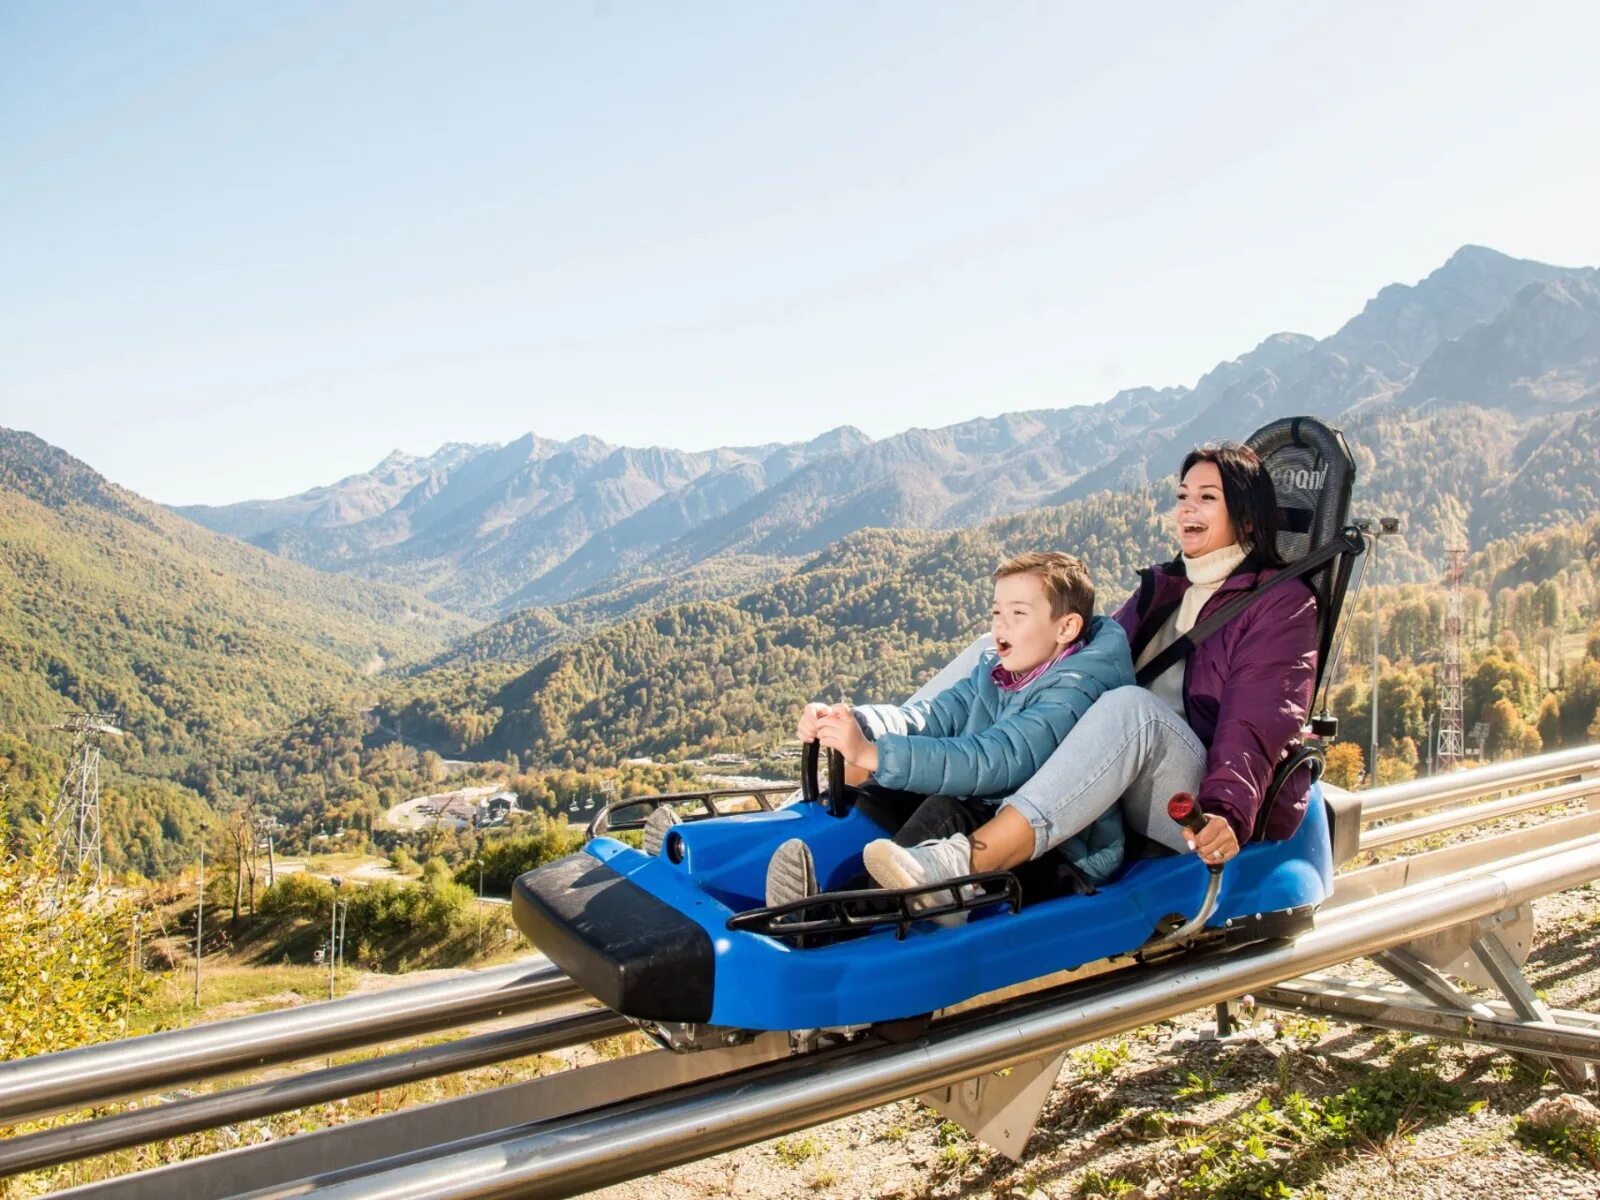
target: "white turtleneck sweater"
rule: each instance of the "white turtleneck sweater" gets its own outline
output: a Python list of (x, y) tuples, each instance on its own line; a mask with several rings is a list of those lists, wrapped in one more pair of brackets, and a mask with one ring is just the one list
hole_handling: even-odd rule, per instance
[[(1178, 607), (1167, 619), (1139, 655), (1135, 667), (1141, 668), (1194, 626), (1203, 607), (1224, 581), (1245, 559), (1245, 551), (1235, 543), (1195, 558), (1185, 556), (1181, 559), (1190, 583)], [(1188, 659), (1175, 664), (1147, 686), (1151, 692), (1185, 718), (1184, 684)]]

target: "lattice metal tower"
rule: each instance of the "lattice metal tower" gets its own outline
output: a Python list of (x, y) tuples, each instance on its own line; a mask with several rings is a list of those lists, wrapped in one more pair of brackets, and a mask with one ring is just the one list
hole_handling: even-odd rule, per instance
[(1465, 757), (1462, 669), (1463, 604), (1461, 588), (1466, 550), (1451, 549), (1446, 581), (1444, 632), (1444, 652), (1439, 674), (1440, 718), (1437, 747), (1438, 770), (1449, 771), (1460, 765)]
[(96, 886), (101, 882), (102, 870), (101, 834), (99, 806), (99, 767), (101, 739), (106, 735), (121, 736), (122, 731), (108, 720), (96, 714), (80, 713), (52, 727), (72, 734), (73, 742), (68, 768), (50, 817), (50, 825), (55, 854), (63, 881), (91, 872)]

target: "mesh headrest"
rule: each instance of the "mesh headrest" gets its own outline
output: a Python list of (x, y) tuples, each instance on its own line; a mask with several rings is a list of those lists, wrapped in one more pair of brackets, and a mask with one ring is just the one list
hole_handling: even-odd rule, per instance
[(1293, 562), (1334, 536), (1348, 523), (1351, 492), (1355, 476), (1355, 464), (1343, 435), (1311, 417), (1288, 417), (1273, 422), (1252, 434), (1246, 443), (1261, 457), (1274, 483), (1282, 520), (1277, 548), (1286, 561)]

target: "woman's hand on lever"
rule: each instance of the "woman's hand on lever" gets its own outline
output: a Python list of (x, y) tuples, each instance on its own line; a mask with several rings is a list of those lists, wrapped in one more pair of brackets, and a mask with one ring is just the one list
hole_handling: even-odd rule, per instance
[(871, 772), (878, 767), (877, 747), (863, 734), (848, 706), (836, 705), (817, 720), (818, 739), (824, 747), (838, 751), (849, 765)]
[(1235, 834), (1230, 824), (1223, 818), (1214, 814), (1206, 814), (1205, 827), (1188, 838), (1190, 845), (1206, 864), (1219, 864), (1227, 861), (1236, 855), (1240, 848)]

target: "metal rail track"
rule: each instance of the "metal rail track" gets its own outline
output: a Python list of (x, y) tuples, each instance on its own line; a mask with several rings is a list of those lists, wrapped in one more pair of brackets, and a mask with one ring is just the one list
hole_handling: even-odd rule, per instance
[[(556, 1115), (523, 1112), (523, 1122), (427, 1149), (414, 1144), (392, 1159), (357, 1161), (338, 1169), (273, 1178), (250, 1167), (251, 1150), (193, 1163), (65, 1193), (72, 1197), (116, 1200), (163, 1195), (228, 1194), (251, 1200), (282, 1200), (314, 1190), (332, 1200), (481, 1200), (493, 1197), (553, 1197), (574, 1195), (997, 1071), (1055, 1059), (1063, 1050), (1475, 920), (1483, 920), (1538, 897), (1600, 876), (1600, 834), (1556, 853), (1532, 851), (1511, 862), (1413, 885), (1378, 901), (1347, 905), (1295, 941), (1101, 977), (1067, 989), (953, 1019), (911, 1045), (871, 1043), (750, 1067), (714, 1080), (699, 1080)], [(212, 1192), (199, 1185), (215, 1175), (224, 1166), (236, 1190)], [(308, 1137), (336, 1144), (341, 1129)], [(659, 1050), (645, 1057), (684, 1061)]]
[(154, 1091), (163, 1087), (384, 1042), (586, 998), (579, 988), (548, 960), (540, 957), (466, 976), (138, 1037), (0, 1064), (0, 1122), (10, 1122)]
[(406, 1050), (372, 1059), (298, 1074), (288, 1078), (179, 1099), (78, 1124), (53, 1128), (0, 1141), (0, 1176), (43, 1168), (181, 1135), (225, 1126), (252, 1119), (590, 1042), (633, 1029), (632, 1023), (608, 1010), (591, 1009), (533, 1024), (469, 1037), (439, 1045)]
[[(15, 1120), (156, 1090), (163, 1086), (394, 1040), (515, 1011), (528, 1011), (578, 999), (582, 993), (550, 964), (535, 960), (458, 979), (318, 1004), (0, 1065), (0, 1120)], [(1387, 862), (1342, 877), (1326, 921), (1296, 944), (1346, 925), (1380, 895), (1429, 889), (1428, 879), (1447, 872), (1482, 872), (1513, 854), (1547, 860), (1592, 846), (1589, 836), (1600, 832), (1600, 745), (1381, 788), (1364, 796), (1362, 849), (1374, 849), (1549, 805), (1587, 798), (1592, 811), (1532, 828)], [(0, 1174), (291, 1109), (602, 1036), (625, 1026), (613, 1014), (594, 1012), (276, 1081), (187, 1099), (0, 1143)], [(563, 1075), (569, 1097), (585, 1095), (595, 1111), (647, 1089), (641, 1074), (630, 1089), (600, 1086), (601, 1066)], [(494, 1104), (498, 1091), (479, 1094), (476, 1137), (489, 1137), (508, 1114), (533, 1112)], [(291, 1140), (296, 1145), (405, 1117), (406, 1112)], [(1118, 972), (1105, 987), (1139, 989), (1147, 972)], [(1576, 782), (1482, 803), (1490, 796), (1577, 776)], [(172, 1191), (104, 1191), (100, 1184), (83, 1194), (171, 1196)], [(413, 1137), (438, 1147), (437, 1131), (413, 1121)], [(1395, 819), (1448, 805), (1457, 807), (1409, 822)], [(691, 1057), (709, 1075), (717, 1064), (702, 1053)], [(315, 1164), (310, 1155), (301, 1169), (364, 1170)], [(1578, 1045), (1582, 1038), (1556, 1036), (1551, 1044)], [(225, 1194), (237, 1194), (248, 1180), (236, 1177)], [(147, 1175), (194, 1167), (213, 1161), (205, 1159)], [(581, 1076), (595, 1077), (595, 1087), (578, 1086)], [(1207, 1001), (1185, 999), (1178, 1012)], [(809, 1055), (802, 1064), (815, 1066), (824, 1060)], [(747, 1065), (750, 1055), (723, 1068)], [(668, 1075), (681, 1084), (681, 1067)], [(369, 1146), (375, 1158), (384, 1145)]]

